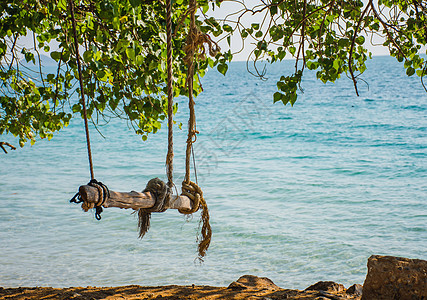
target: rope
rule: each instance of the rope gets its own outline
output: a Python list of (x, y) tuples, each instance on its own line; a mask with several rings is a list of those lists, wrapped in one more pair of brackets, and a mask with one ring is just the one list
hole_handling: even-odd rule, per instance
[(139, 209), (138, 214), (139, 219), (138, 223), (139, 231), (139, 238), (143, 238), (146, 233), (150, 227), (150, 220), (152, 212), (162, 212), (166, 211), (169, 206), (170, 200), (171, 189), (168, 185), (158, 178), (153, 178), (148, 182), (146, 187), (142, 192), (150, 192), (155, 199), (155, 203), (153, 207), (146, 209)]
[(187, 84), (189, 96), (189, 111), (190, 113), (188, 125), (188, 134), (186, 151), (185, 170), (185, 178), (184, 182), (189, 183), (190, 181), (190, 160), (192, 145), (196, 140), (196, 123), (194, 106), (193, 91), (194, 67), (194, 55), (198, 47), (196, 43), (198, 39), (198, 32), (197, 28), (195, 24), (195, 14), (197, 7), (197, 2), (194, 0), (189, 0), (190, 22), (190, 28), (189, 33), (187, 39), (187, 44), (184, 49), (186, 52), (186, 56), (184, 59), (186, 62), (188, 67), (187, 76)]
[(209, 247), (212, 234), (212, 230), (209, 221), (209, 211), (201, 189), (198, 185), (190, 180), (190, 163), (193, 146), (197, 139), (196, 119), (195, 114), (193, 92), (194, 70), (194, 60), (196, 56), (203, 57), (205, 53), (205, 49), (204, 45), (207, 44), (209, 48), (209, 53), (214, 57), (219, 48), (209, 37), (198, 30), (195, 20), (195, 13), (197, 9), (197, 0), (189, 0), (190, 23), (190, 27), (184, 50), (186, 54), (184, 61), (188, 66), (186, 83), (188, 88), (189, 108), (188, 134), (186, 150), (185, 171), (185, 177), (182, 183), (182, 195), (187, 196), (191, 201), (193, 207), (189, 210), (180, 209), (179, 212), (183, 214), (191, 214), (202, 208), (201, 218), (200, 222), (202, 227), (198, 241), (198, 259), (202, 261)]
[[(215, 57), (220, 50), (220, 48), (217, 43), (212, 40), (209, 35), (202, 32), (197, 28), (195, 20), (195, 13), (198, 7), (196, 0), (191, 0), (189, 1), (190, 23), (190, 27), (186, 42), (184, 49), (186, 55), (184, 58), (184, 62), (188, 65), (189, 69), (193, 64), (194, 57), (195, 55), (204, 60), (206, 52), (205, 45), (208, 47), (208, 51), (210, 56)], [(187, 85), (188, 83), (189, 77), (187, 77)]]
[(208, 209), (207, 204), (203, 196), (203, 192), (199, 186), (195, 183), (190, 181), (189, 183), (183, 182), (182, 185), (182, 195), (189, 197), (192, 202), (192, 210), (179, 210), (180, 213), (185, 214), (191, 214), (197, 211), (201, 206), (202, 210), (200, 222), (202, 226), (200, 234), (200, 237), (198, 237), (198, 259), (202, 261), (204, 256), (205, 256), (210, 244), (212, 235), (212, 230), (209, 221), (210, 218)]
[(173, 185), (173, 128), (173, 96), (172, 73), (172, 31), (171, 8), (171, 0), (166, 0), (166, 20), (167, 42), (167, 85), (168, 107), (167, 113), (168, 115), (168, 151), (166, 159), (166, 163), (168, 182), (168, 186), (171, 188)]
[(100, 182), (95, 179), (91, 179), (89, 183), (87, 185), (97, 188), (98, 192), (98, 201), (97, 203), (89, 202), (85, 202), (82, 198), (80, 194), (80, 191), (76, 193), (72, 199), (71, 198), (70, 203), (82, 203), (82, 209), (86, 212), (91, 209), (95, 208), (95, 217), (97, 220), (101, 220), (101, 214), (103, 210), (102, 206), (105, 202), (110, 196), (110, 193), (108, 187), (101, 182)]
[(83, 111), (85, 128), (87, 147), (90, 172), (91, 179), (94, 180), (94, 175), (92, 158), (90, 142), (88, 123), (87, 117), (87, 113), (85, 99), (83, 84), (81, 65), (79, 53), (79, 48), (77, 36), (76, 25), (74, 13), (74, 5), (73, 0), (69, 0), (69, 7), (71, 16), (72, 24), (74, 39), (74, 44), (78, 70), (80, 86), (81, 96), (81, 100), (83, 107)]
[(186, 83), (188, 88), (189, 98), (189, 106), (190, 114), (188, 126), (188, 133), (186, 153), (186, 163), (185, 182), (190, 182), (190, 160), (192, 149), (192, 144), (197, 140), (196, 134), (200, 133), (196, 129), (196, 120), (195, 116), (193, 92), (194, 68), (194, 59), (197, 55), (202, 60), (205, 56), (205, 45), (207, 45), (210, 55), (215, 56), (220, 50), (219, 46), (206, 34), (203, 33), (197, 28), (195, 15), (197, 8), (197, 0), (189, 0), (190, 23), (190, 27), (186, 42), (184, 49), (186, 56), (183, 58), (188, 67)]

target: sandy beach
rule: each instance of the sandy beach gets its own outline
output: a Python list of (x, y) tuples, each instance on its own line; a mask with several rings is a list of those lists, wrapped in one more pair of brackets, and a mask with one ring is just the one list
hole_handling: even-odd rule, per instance
[(227, 287), (201, 286), (182, 286), (172, 285), (152, 287), (146, 287), (135, 285), (112, 287), (76, 287), (62, 288), (38, 287), (0, 288), (0, 299), (108, 299), (308, 299), (360, 299), (361, 297), (354, 285), (346, 290), (343, 285), (332, 282), (320, 282), (313, 285), (302, 291), (300, 290), (285, 289), (277, 286), (269, 278), (246, 275), (233, 282)]

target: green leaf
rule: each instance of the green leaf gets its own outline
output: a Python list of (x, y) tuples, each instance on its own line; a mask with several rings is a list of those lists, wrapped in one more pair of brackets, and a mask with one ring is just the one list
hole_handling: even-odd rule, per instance
[(406, 70), (406, 74), (409, 76), (411, 76), (415, 74), (415, 69), (411, 67), (410, 67)]
[(46, 78), (47, 78), (47, 81), (52, 82), (50, 81), (54, 81), (52, 80), (56, 77), (55, 76), (54, 74), (48, 74)]
[(281, 50), (281, 51), (278, 52), (278, 56), (280, 60), (283, 60), (284, 59), (286, 55), (286, 51)]
[(130, 59), (128, 60), (135, 61), (135, 52), (133, 48), (126, 48), (126, 51), (127, 57)]
[(74, 113), (76, 113), (81, 111), (81, 106), (78, 104), (74, 104), (72, 107), (73, 114)]
[(93, 52), (90, 50), (88, 50), (83, 53), (83, 57), (85, 62), (88, 63), (92, 60), (93, 56)]
[(273, 16), (276, 14), (277, 14), (278, 10), (277, 5), (271, 5), (270, 8), (270, 15)]
[(61, 53), (60, 52), (52, 51), (50, 54), (51, 58), (58, 62), (59, 61), (61, 57)]
[(307, 64), (307, 68), (310, 70), (312, 70), (316, 69), (315, 63), (314, 63), (311, 61), (307, 61), (306, 66)]
[(105, 71), (103, 70), (98, 70), (96, 73), (97, 76), (99, 80), (104, 81), (108, 80), (107, 79), (107, 75)]
[(93, 58), (95, 61), (99, 61), (100, 60), (102, 56), (102, 52), (101, 51), (97, 51), (96, 53), (95, 51)]
[(375, 23), (371, 25), (371, 28), (376, 31), (378, 31), (380, 27), (378, 23)]
[(294, 105), (297, 99), (297, 95), (296, 93), (292, 93), (290, 96), (289, 102), (290, 102), (292, 106)]
[(231, 26), (227, 24), (224, 24), (223, 26), (223, 30), (227, 32), (232, 32), (233, 30)]
[(142, 55), (138, 55), (137, 57), (136, 55), (136, 64), (138, 65), (142, 65), (144, 61), (144, 57)]
[(349, 39), (347, 38), (341, 38), (340, 40), (339, 38), (338, 45), (340, 47), (347, 47), (349, 44)]
[(339, 59), (335, 59), (333, 62), (333, 68), (338, 71), (340, 66), (340, 61)]
[(288, 90), (287, 89), (287, 84), (286, 86), (285, 82), (281, 81), (278, 81), (276, 84), (279, 90), (284, 91)]
[(275, 103), (282, 100), (283, 94), (279, 92), (275, 92), (273, 95), (273, 99), (274, 103)]
[(281, 98), (283, 99), (281, 100), (284, 106), (285, 105), (286, 106), (289, 101), (289, 96), (287, 95), (283, 95), (285, 96)]
[(355, 40), (355, 41), (358, 45), (362, 45), (365, 41), (365, 37), (361, 36), (358, 36)]
[(206, 14), (207, 13), (209, 9), (209, 5), (203, 5), (202, 8), (203, 13)]
[(57, 6), (60, 10), (67, 10), (67, 1), (65, 0), (59, 0)]
[(228, 65), (224, 63), (220, 64), (218, 64), (217, 68), (220, 73), (224, 75), (225, 75), (228, 69)]
[(121, 52), (130, 45), (130, 41), (129, 40), (121, 39), (120, 39), (117, 44), (117, 49), (120, 53)]

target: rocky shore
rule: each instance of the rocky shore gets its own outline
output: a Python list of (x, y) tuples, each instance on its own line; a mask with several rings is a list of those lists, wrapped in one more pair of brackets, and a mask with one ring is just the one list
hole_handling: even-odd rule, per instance
[(380, 256), (374, 255), (368, 259), (368, 273), (363, 285), (356, 284), (346, 288), (341, 284), (329, 281), (322, 281), (312, 285), (302, 291), (300, 290), (284, 289), (277, 286), (269, 278), (245, 275), (233, 282), (227, 287), (197, 286), (181, 286), (173, 285), (169, 286), (147, 287), (134, 285), (115, 287), (79, 287), (61, 288), (39, 287), (28, 288), (24, 287), (14, 288), (0, 288), (0, 299), (73, 299), (77, 300), (102, 299), (209, 299), (295, 299), (337, 300), (346, 299), (379, 300), (397, 299), (402, 300), (410, 299), (417, 300), (427, 299), (427, 261), (388, 256)]
[(343, 285), (332, 282), (319, 282), (302, 291), (297, 290), (283, 289), (275, 285), (270, 279), (248, 275), (241, 277), (227, 287), (195, 286), (172, 286), (144, 287), (135, 285), (118, 287), (75, 287), (58, 289), (46, 287), (30, 288), (20, 288), (0, 289), (0, 299), (72, 299), (76, 300), (103, 299), (217, 299), (361, 299), (360, 285), (345, 289)]

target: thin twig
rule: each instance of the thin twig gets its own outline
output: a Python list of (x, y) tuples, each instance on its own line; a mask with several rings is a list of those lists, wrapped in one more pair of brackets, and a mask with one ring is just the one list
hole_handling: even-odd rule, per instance
[(355, 40), (357, 36), (358, 31), (360, 27), (365, 15), (369, 12), (371, 8), (369, 4), (368, 4), (362, 13), (357, 24), (355, 28), (354, 34), (352, 38), (351, 45), (349, 52), (349, 60), (348, 64), (349, 66), (349, 70), (354, 86), (357, 97), (359, 94), (357, 87), (357, 81), (355, 76), (354, 75), (352, 64), (352, 57), (354, 50)]
[(14, 41), (13, 43), (10, 51), (12, 52), (12, 57), (11, 61), (9, 65), (9, 70), (11, 69), (13, 62), (15, 58), (15, 48), (14, 50), (18, 37), (16, 34), (14, 37)]
[(401, 49), (399, 45), (398, 45), (393, 37), (390, 32), (388, 28), (391, 27), (389, 24), (385, 23), (376, 10), (372, 0), (369, 0), (368, 6), (372, 6), (372, 10), (377, 19), (379, 20), (383, 27), (385, 32), (388, 37), (390, 41), (396, 48), (402, 56), (406, 59), (407, 59), (406, 56)]
[(9, 143), (5, 142), (0, 142), (0, 146), (2, 149), (6, 154), (8, 153), (4, 147), (5, 146), (7, 146), (11, 148), (11, 150), (16, 150), (16, 147), (15, 147)]
[(34, 45), (34, 49), (36, 52), (38, 57), (39, 63), (39, 70), (40, 74), (41, 82), (44, 88), (45, 86), (45, 84), (43, 79), (42, 66), (41, 57), (36, 45), (36, 39), (34, 31), (33, 33), (33, 39)]
[(423, 79), (424, 77), (427, 73), (427, 62), (426, 62), (421, 74), (421, 83), (426, 92), (427, 92), (427, 88), (425, 84)]
[(63, 51), (62, 49), (60, 59), (58, 64), (56, 80), (55, 85), (55, 92), (53, 101), (53, 105), (54, 105), (53, 109), (54, 115), (56, 112), (56, 104), (59, 88), (58, 86), (59, 82), (59, 76), (61, 64), (63, 53), (64, 49)]

